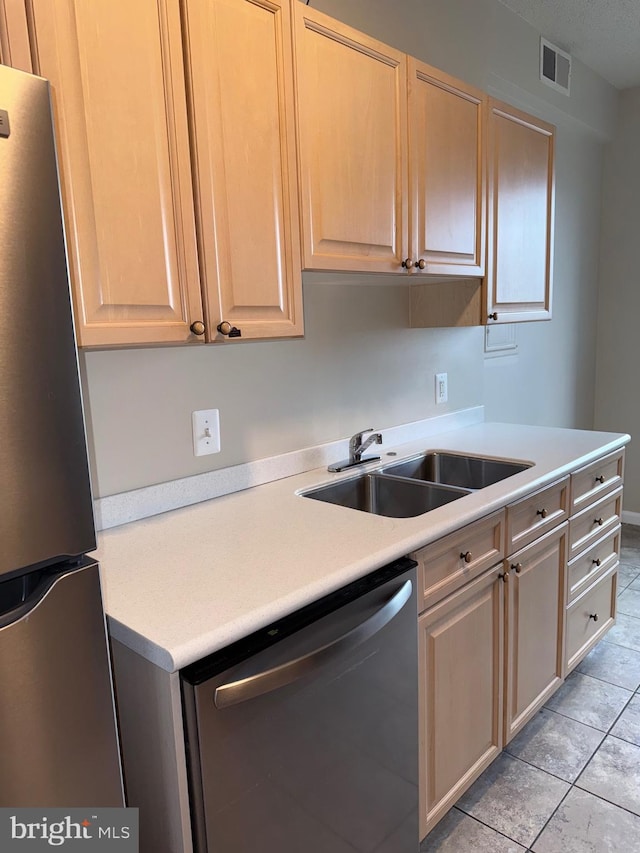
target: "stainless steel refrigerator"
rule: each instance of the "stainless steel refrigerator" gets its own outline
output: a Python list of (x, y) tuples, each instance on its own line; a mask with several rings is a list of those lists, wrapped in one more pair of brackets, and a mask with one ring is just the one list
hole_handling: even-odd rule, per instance
[(0, 65), (0, 806), (74, 807), (123, 805), (122, 782), (108, 649), (98, 567), (85, 553), (96, 547), (91, 492), (69, 288), (48, 82)]

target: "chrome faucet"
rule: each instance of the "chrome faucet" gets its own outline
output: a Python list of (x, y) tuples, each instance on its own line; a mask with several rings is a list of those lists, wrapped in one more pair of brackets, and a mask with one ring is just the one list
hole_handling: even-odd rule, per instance
[[(382, 444), (382, 437), (381, 433), (373, 432), (372, 428), (355, 433), (349, 440), (349, 458), (328, 466), (329, 472), (339, 472), (358, 465), (373, 461), (379, 460), (381, 456), (362, 456), (365, 450), (373, 443)], [(365, 440), (362, 439), (366, 432), (373, 433)]]

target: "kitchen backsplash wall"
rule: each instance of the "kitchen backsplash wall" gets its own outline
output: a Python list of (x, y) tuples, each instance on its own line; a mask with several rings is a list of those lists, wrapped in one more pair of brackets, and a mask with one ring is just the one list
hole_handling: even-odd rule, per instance
[[(408, 289), (405, 285), (375, 286), (336, 285), (313, 282), (314, 275), (305, 275), (304, 290), (306, 330), (305, 339), (215, 346), (203, 346), (86, 353), (83, 359), (89, 379), (90, 421), (89, 430), (96, 448), (93, 489), (102, 496), (339, 439), (365, 427), (384, 428), (437, 415), (482, 402), (482, 329), (476, 328), (429, 331), (408, 329)], [(221, 454), (194, 458), (191, 440), (191, 411), (206, 408), (220, 408)], [(434, 371), (447, 370), (449, 378), (449, 402), (434, 406)]]
[[(314, 6), (557, 125), (557, 173), (553, 321), (519, 325), (516, 329), (517, 354), (484, 360), (484, 329), (408, 329), (408, 288), (396, 278), (371, 278), (371, 284), (337, 275), (304, 274), (305, 339), (289, 341), (93, 352), (81, 354), (95, 495), (102, 496), (342, 438), (363, 427), (382, 428), (484, 403), (487, 419), (588, 428), (593, 426), (597, 276), (602, 148), (614, 122), (618, 93), (581, 63), (574, 62), (570, 99), (541, 84), (537, 77), (538, 33), (495, 0), (310, 0)], [(194, 458), (191, 443), (191, 411), (202, 408), (220, 408), (223, 452), (214, 456)], [(447, 371), (449, 380), (449, 403), (435, 407), (434, 373)]]

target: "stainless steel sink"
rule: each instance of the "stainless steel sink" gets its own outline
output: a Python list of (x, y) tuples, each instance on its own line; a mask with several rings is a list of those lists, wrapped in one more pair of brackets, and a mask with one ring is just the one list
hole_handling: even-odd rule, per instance
[(374, 472), (343, 480), (308, 491), (302, 495), (309, 498), (383, 516), (401, 518), (417, 516), (444, 505), (469, 493), (468, 490), (380, 474)]
[(472, 490), (477, 490), (501, 481), (530, 467), (531, 463), (504, 460), (450, 453), (430, 452), (418, 457), (384, 466), (380, 471), (400, 477), (410, 478), (419, 481), (450, 485)]

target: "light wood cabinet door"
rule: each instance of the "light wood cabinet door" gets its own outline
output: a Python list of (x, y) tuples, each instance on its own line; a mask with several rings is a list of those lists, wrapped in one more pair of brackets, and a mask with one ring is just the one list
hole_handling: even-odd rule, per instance
[(69, 255), (79, 344), (85, 346), (194, 341), (189, 324), (202, 318), (189, 148), (179, 0), (90, 0), (35, 0), (31, 3), (36, 71), (51, 80)]
[(0, 63), (29, 73), (33, 72), (30, 38), (25, 0), (0, 0)]
[(484, 140), (485, 94), (410, 57), (408, 73), (409, 163), (410, 209), (410, 256), (420, 265), (415, 269), (424, 273), (469, 276), (484, 276), (485, 240), (485, 209), (486, 167)]
[(502, 567), (491, 569), (419, 616), (420, 766), (420, 838), (428, 832), (498, 754), (502, 747), (503, 610), (503, 582), (500, 578)]
[(505, 746), (560, 685), (563, 677), (563, 655), (565, 608), (565, 571), (567, 547), (567, 523), (565, 522), (506, 560), (504, 564), (507, 573), (506, 594), (506, 646), (505, 723), (504, 740)]
[(406, 55), (298, 2), (294, 2), (296, 19), (295, 45), (304, 266), (308, 269), (321, 269), (400, 273), (408, 249), (407, 228), (407, 196)]
[(192, 0), (184, 5), (191, 95), (190, 113), (196, 169), (196, 198), (201, 252), (204, 301), (209, 340), (222, 339), (216, 328), (223, 319), (239, 329), (243, 339), (300, 335), (303, 329), (293, 83), (291, 16), (289, 3), (276, 0)]
[(501, 102), (489, 98), (488, 119), (489, 140), (488, 189), (489, 200), (486, 293), (486, 321), (492, 323), (551, 319), (551, 291), (554, 191), (554, 127)]

